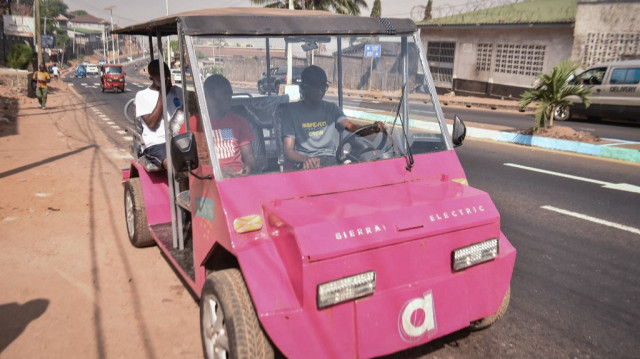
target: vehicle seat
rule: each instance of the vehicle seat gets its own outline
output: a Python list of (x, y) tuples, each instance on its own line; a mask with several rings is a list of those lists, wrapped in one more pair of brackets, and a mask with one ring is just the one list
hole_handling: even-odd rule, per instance
[(258, 171), (261, 172), (265, 170), (267, 166), (267, 162), (264, 137), (262, 128), (259, 124), (259, 121), (255, 114), (249, 111), (245, 105), (234, 105), (230, 108), (232, 113), (245, 119), (247, 122), (254, 136), (255, 140), (251, 142), (252, 149), (257, 163)]

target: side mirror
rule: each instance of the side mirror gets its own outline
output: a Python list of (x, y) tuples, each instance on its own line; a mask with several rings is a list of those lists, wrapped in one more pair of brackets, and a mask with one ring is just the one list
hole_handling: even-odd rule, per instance
[(197, 168), (199, 165), (198, 161), (195, 137), (192, 132), (188, 132), (173, 137), (171, 141), (171, 150), (172, 162), (174, 169), (178, 172), (190, 171)]
[(457, 147), (461, 146), (466, 135), (466, 127), (464, 123), (458, 116), (459, 115), (455, 115), (454, 118), (453, 124), (452, 139), (454, 146)]

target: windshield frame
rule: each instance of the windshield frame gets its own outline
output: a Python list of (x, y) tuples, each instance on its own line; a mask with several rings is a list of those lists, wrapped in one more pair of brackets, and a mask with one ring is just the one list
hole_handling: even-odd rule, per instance
[[(416, 57), (414, 53), (409, 53), (409, 41), (413, 41), (417, 52), (417, 61), (424, 75), (421, 86), (425, 86), (431, 99), (431, 105), (434, 111), (433, 120), (438, 123), (439, 132), (442, 137), (443, 150), (450, 150), (454, 148), (450, 133), (440, 106), (432, 76), (427, 63), (425, 53), (422, 47), (419, 30), (411, 34), (402, 34), (390, 35), (400, 38), (401, 49), (399, 54), (402, 58), (401, 65), (402, 72), (401, 79), (402, 83), (400, 87), (402, 91), (400, 114), (402, 122), (401, 127), (405, 137), (408, 131), (411, 120), (410, 113), (411, 105), (409, 99), (409, 72), (409, 56)], [(183, 33), (183, 37), (178, 40), (184, 40), (184, 45), (190, 60), (191, 71), (197, 99), (204, 132), (207, 139), (213, 139), (213, 131), (207, 102), (204, 91), (204, 78), (196, 75), (202, 72), (201, 63), (196, 60), (195, 39), (208, 37), (232, 40), (236, 38), (242, 39), (247, 38), (264, 40), (266, 46), (267, 66), (264, 76), (266, 81), (275, 67), (270, 67), (269, 54), (269, 40), (276, 38), (286, 39), (296, 37), (304, 37), (303, 35), (261, 36), (198, 36), (188, 35)], [(338, 106), (344, 109), (344, 99), (342, 65), (343, 51), (342, 40), (351, 36), (349, 35), (329, 35), (335, 39), (337, 47), (337, 59), (336, 63), (338, 79), (336, 86), (338, 94)], [(215, 148), (214, 141), (207, 140), (207, 147), (213, 173), (217, 180), (226, 180), (231, 178), (225, 178)], [(407, 150), (408, 140), (406, 136), (402, 143), (398, 144), (405, 156), (411, 156), (411, 152)], [(254, 173), (250, 176), (259, 176), (279, 173), (277, 172)], [(183, 91), (187, 91), (186, 86), (183, 86)], [(193, 115), (187, 111), (187, 116)], [(402, 158), (402, 156), (397, 156), (393, 158)], [(270, 90), (267, 96), (272, 95)]]

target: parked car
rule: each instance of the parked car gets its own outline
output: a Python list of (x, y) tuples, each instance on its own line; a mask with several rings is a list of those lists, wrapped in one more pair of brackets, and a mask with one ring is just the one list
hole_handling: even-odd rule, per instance
[(98, 63), (98, 65), (105, 65), (106, 63), (105, 59), (101, 58)]
[(182, 77), (181, 70), (179, 69), (171, 69), (171, 78), (173, 83), (182, 83)]
[(568, 97), (572, 101), (572, 106), (558, 106), (554, 111), (554, 120), (567, 120), (571, 118), (610, 118), (624, 120), (640, 121), (640, 60), (630, 60), (598, 64), (576, 75), (569, 83), (574, 85), (579, 84), (589, 87), (591, 91), (591, 104), (587, 109), (577, 96)]
[(87, 74), (85, 65), (78, 65), (75, 70), (74, 73), (74, 75), (76, 78), (81, 77), (86, 78)]
[[(281, 67), (272, 67), (270, 71), (270, 76), (268, 80), (267, 76), (264, 72), (262, 78), (258, 81), (257, 86), (260, 94), (264, 94), (268, 92), (268, 88), (267, 83), (270, 83), (271, 92), (277, 93), (280, 85), (287, 83), (287, 69), (286, 65)], [(300, 84), (301, 80), (300, 77), (303, 67), (298, 67), (294, 66), (292, 69), (293, 79), (292, 84)]]
[(100, 67), (101, 83), (101, 89), (103, 93), (106, 90), (112, 90), (115, 92), (119, 91), (124, 92), (125, 88), (125, 76), (126, 74), (122, 65), (104, 65)]
[(86, 71), (88, 75), (99, 75), (99, 69), (97, 65), (93, 64), (88, 64), (90, 65), (86, 65)]

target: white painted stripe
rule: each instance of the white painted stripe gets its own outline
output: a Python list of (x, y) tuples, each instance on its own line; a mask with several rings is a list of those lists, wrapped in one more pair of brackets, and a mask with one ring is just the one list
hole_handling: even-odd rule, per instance
[(73, 83), (69, 83), (68, 86), (74, 86), (74, 84)]
[(131, 136), (123, 136), (123, 139), (128, 141), (132, 141), (133, 139), (133, 137)]
[(110, 122), (114, 123), (109, 119), (111, 118), (109, 118), (105, 116), (106, 117), (101, 117), (102, 120), (108, 122), (108, 123)]
[(117, 133), (123, 135), (127, 133), (127, 132), (122, 130), (118, 130)]
[(87, 83), (81, 83), (81, 85), (86, 86), (87, 86)]
[(626, 231), (640, 235), (640, 229), (616, 223), (604, 220), (586, 215), (578, 213), (565, 210), (551, 206), (546, 205), (539, 208), (541, 208), (563, 214), (577, 218), (593, 222), (599, 224), (618, 229)]
[(109, 126), (115, 129), (119, 129), (120, 127), (117, 125), (111, 125), (113, 126)]
[(640, 186), (633, 185), (624, 183), (618, 183), (618, 184), (597, 180), (582, 177), (556, 172), (536, 168), (510, 163), (504, 163), (505, 166), (508, 166), (522, 169), (546, 174), (587, 182), (596, 184), (600, 185), (604, 188), (625, 191), (635, 193), (640, 193)]
[(115, 122), (111, 121), (108, 121), (107, 124), (110, 125), (115, 125)]

